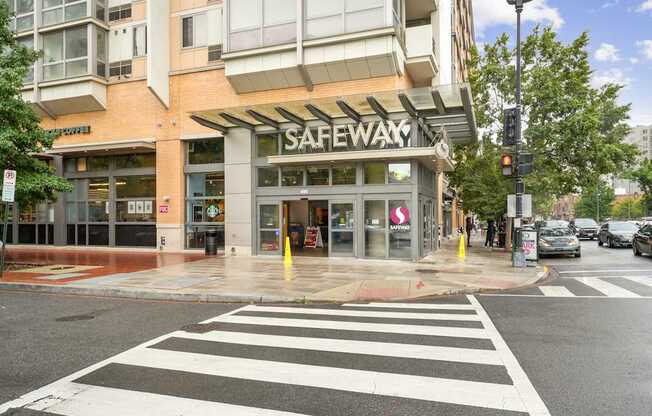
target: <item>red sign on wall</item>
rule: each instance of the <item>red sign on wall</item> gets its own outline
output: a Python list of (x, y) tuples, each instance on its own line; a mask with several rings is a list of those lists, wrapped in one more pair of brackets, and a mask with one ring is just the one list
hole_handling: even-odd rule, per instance
[(169, 205), (160, 205), (159, 208), (159, 213), (162, 214), (167, 214), (169, 211)]

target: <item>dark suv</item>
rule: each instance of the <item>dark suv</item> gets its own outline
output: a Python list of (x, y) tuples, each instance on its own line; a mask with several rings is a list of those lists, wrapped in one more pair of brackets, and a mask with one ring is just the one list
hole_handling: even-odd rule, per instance
[(587, 239), (594, 240), (597, 236), (599, 231), (599, 227), (598, 223), (594, 220), (590, 218), (577, 218), (572, 222), (572, 226), (575, 231), (576, 235), (579, 239), (585, 238)]

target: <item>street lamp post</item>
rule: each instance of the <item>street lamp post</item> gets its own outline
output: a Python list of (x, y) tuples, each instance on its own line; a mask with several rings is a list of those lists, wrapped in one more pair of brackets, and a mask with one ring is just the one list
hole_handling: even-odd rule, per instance
[(515, 176), (515, 189), (516, 209), (514, 223), (514, 235), (513, 254), (512, 258), (514, 267), (517, 265), (515, 253), (521, 250), (521, 231), (523, 212), (522, 204), (524, 189), (524, 184), (523, 177), (519, 171), (519, 163), (522, 141), (522, 132), (521, 115), (522, 111), (521, 88), (521, 74), (522, 70), (521, 61), (521, 14), (526, 3), (532, 0), (507, 0), (508, 4), (515, 6), (517, 17), (517, 47), (516, 70), (516, 97), (517, 119), (515, 143), (514, 162), (516, 169)]

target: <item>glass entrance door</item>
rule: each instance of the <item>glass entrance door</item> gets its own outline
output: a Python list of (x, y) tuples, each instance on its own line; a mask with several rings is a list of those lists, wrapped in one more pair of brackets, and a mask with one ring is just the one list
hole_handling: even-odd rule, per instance
[(354, 203), (351, 201), (330, 201), (329, 208), (330, 217), (329, 228), (330, 235), (329, 256), (340, 256), (345, 257), (354, 256), (355, 252), (355, 226)]
[(281, 245), (280, 208), (279, 210), (280, 203), (272, 203), (270, 204), (260, 204), (258, 207), (258, 254), (264, 254), (281, 255)]

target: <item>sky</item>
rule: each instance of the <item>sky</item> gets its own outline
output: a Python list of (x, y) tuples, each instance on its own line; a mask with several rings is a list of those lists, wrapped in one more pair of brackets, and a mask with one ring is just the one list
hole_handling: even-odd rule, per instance
[[(569, 43), (587, 30), (591, 38), (589, 50), (593, 71), (592, 82), (595, 87), (607, 82), (615, 82), (625, 85), (620, 98), (622, 104), (631, 103), (630, 125), (652, 125), (652, 0), (533, 0), (526, 4), (523, 16), (525, 35), (537, 24), (551, 25), (556, 29), (561, 40)], [(509, 6), (506, 0), (473, 0), (476, 40), (479, 44), (494, 41), (501, 33), (506, 32), (515, 37), (515, 14), (513, 6)]]

